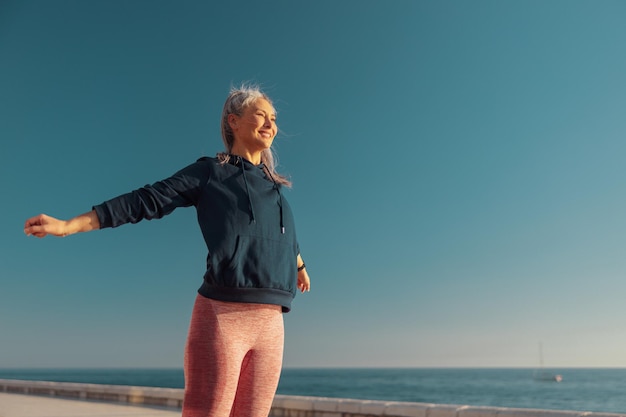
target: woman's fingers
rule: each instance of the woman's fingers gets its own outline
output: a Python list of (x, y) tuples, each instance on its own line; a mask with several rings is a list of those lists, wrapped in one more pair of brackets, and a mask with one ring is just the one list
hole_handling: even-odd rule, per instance
[(48, 216), (44, 214), (40, 214), (40, 215), (32, 217), (26, 220), (24, 228), (24, 233), (28, 236), (34, 236), (39, 238), (43, 238), (49, 234), (58, 235), (58, 228), (60, 221), (52, 217)]
[(310, 291), (310, 280), (306, 271), (301, 271), (301, 272), (298, 277), (297, 287), (301, 292)]
[(41, 214), (40, 215), (32, 217), (26, 220), (24, 227), (24, 233), (28, 236), (33, 235), (39, 237), (44, 237), (41, 234), (41, 229), (40, 225), (43, 223), (45, 215)]

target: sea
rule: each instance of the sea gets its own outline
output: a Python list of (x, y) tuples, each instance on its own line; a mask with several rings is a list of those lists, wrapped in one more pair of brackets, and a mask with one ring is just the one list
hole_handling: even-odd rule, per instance
[[(535, 371), (531, 369), (480, 369), (422, 368), (400, 369), (308, 368), (304, 369), (286, 368), (282, 372), (277, 394), (294, 395), (446, 404), (603, 412), (626, 413), (626, 369), (552, 369), (544, 371), (563, 376), (562, 382), (541, 381), (534, 378)], [(16, 379), (177, 388), (184, 388), (183, 369), (0, 369), (0, 379)]]

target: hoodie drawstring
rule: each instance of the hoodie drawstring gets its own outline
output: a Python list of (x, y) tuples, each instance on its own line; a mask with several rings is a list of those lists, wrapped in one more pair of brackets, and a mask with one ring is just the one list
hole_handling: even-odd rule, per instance
[[(283, 198), (278, 185), (271, 173), (266, 166), (263, 166), (265, 172), (270, 179), (273, 183), (273, 189), (277, 192), (279, 199), (278, 203), (279, 207), (280, 221), (281, 234), (284, 234), (285, 232), (283, 213)], [(237, 163), (241, 164), (242, 174), (246, 190), (250, 212), (251, 222), (256, 224), (254, 209), (251, 197), (248, 183), (246, 175), (246, 170), (244, 161), (242, 157), (237, 156)]]
[(283, 222), (283, 204), (282, 195), (279, 190), (276, 184), (275, 183), (275, 188), (278, 193), (279, 197), (279, 205), (280, 217), (280, 221), (281, 233), (284, 234), (285, 232), (285, 228)]
[(250, 195), (249, 187), (246, 175), (245, 163), (243, 161), (241, 157), (238, 157), (238, 161), (241, 165), (243, 178), (246, 189), (246, 193), (247, 195), (250, 213), (251, 221), (251, 223), (256, 223), (254, 209), (252, 201)]
[(282, 193), (281, 193), (278, 185), (271, 173), (267, 167), (265, 167), (265, 171), (270, 178), (274, 184), (274, 188), (278, 194), (279, 198), (279, 203), (280, 221), (281, 233), (283, 234), (285, 233), (285, 229), (283, 221), (283, 202)]

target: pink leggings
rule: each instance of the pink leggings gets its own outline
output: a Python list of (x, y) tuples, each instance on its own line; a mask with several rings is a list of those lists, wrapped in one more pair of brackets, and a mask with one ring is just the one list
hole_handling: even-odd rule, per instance
[(182, 417), (268, 417), (281, 373), (284, 338), (283, 316), (280, 306), (274, 305), (224, 302), (206, 298), (198, 294), (193, 310), (185, 352), (185, 391)]

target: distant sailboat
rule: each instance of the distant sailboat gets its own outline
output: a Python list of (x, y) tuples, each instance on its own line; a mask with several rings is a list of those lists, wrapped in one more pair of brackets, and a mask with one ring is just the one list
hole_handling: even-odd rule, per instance
[(558, 374), (554, 374), (544, 369), (543, 358), (542, 345), (540, 342), (539, 346), (540, 360), (540, 369), (534, 371), (533, 378), (538, 381), (557, 382), (561, 382), (563, 379), (562, 375)]

